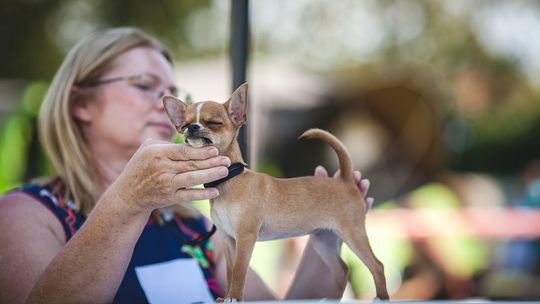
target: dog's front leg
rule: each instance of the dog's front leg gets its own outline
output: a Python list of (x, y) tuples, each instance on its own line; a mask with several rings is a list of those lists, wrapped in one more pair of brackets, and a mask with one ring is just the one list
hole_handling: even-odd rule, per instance
[(230, 290), (231, 286), (232, 278), (232, 274), (234, 262), (235, 250), (235, 240), (231, 237), (220, 230), (218, 230), (219, 236), (223, 242), (223, 246), (226, 264), (227, 286), (227, 291)]
[(226, 301), (242, 300), (246, 277), (251, 257), (255, 243), (258, 237), (259, 228), (253, 229), (247, 229), (244, 227), (237, 231), (236, 238), (236, 246), (234, 263), (231, 282), (229, 284), (229, 289), (226, 296)]

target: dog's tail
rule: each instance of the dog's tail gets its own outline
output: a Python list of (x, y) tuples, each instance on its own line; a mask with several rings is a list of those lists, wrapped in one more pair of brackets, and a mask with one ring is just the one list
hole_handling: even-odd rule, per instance
[(337, 155), (339, 160), (341, 173), (340, 176), (343, 179), (347, 181), (354, 181), (353, 174), (352, 162), (351, 157), (348, 151), (342, 142), (329, 132), (317, 128), (313, 128), (304, 132), (299, 138), (317, 138), (322, 140), (329, 144), (335, 151)]

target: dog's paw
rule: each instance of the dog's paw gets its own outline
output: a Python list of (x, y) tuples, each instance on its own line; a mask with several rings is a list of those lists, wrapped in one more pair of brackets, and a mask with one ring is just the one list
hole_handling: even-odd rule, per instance
[(225, 297), (227, 298), (225, 298), (219, 297), (216, 299), (216, 303), (236, 303), (239, 301), (235, 298)]

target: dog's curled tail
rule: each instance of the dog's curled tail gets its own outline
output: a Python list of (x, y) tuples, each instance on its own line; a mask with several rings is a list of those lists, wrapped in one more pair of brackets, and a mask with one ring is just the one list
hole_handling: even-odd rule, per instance
[(317, 138), (322, 140), (329, 144), (335, 151), (337, 155), (339, 160), (341, 173), (340, 176), (343, 179), (347, 181), (354, 181), (353, 174), (352, 162), (351, 157), (348, 151), (342, 142), (330, 133), (321, 129), (313, 128), (304, 132), (299, 138), (309, 138), (307, 139)]

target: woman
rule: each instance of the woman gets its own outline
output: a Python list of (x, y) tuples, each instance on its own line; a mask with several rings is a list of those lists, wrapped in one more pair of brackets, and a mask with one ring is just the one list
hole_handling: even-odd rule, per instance
[[(161, 97), (165, 94), (176, 95), (178, 90), (175, 86), (171, 57), (158, 41), (137, 29), (119, 28), (98, 33), (80, 41), (70, 52), (55, 76), (40, 111), (39, 126), (41, 139), (59, 176), (36, 184), (29, 184), (0, 198), (0, 303), (41, 302), (100, 302), (137, 303), (155, 300), (161, 296), (177, 302), (206, 301), (222, 295), (226, 288), (225, 263), (218, 238), (204, 239), (208, 224), (195, 210), (182, 203), (197, 199), (210, 199), (219, 195), (217, 189), (191, 189), (192, 186), (216, 180), (226, 175), (230, 160), (218, 155), (214, 147), (194, 148), (169, 142), (174, 131), (164, 112)], [(341, 241), (334, 234), (327, 232), (311, 236), (302, 261), (289, 293), (289, 298), (340, 297), (345, 286), (347, 269), (338, 257)], [(245, 300), (272, 299), (273, 295), (254, 272), (249, 272), (245, 294)], [(326, 246), (328, 255), (318, 256), (312, 246)], [(367, 180), (361, 181), (357, 172), (358, 185), (365, 195), (369, 186)], [(329, 271), (343, 278), (340, 282), (332, 281)], [(193, 284), (194, 278), (200, 278), (195, 287), (182, 284)], [(326, 174), (323, 168), (318, 168), (316, 174)], [(198, 267), (193, 268), (189, 261), (197, 261)]]

